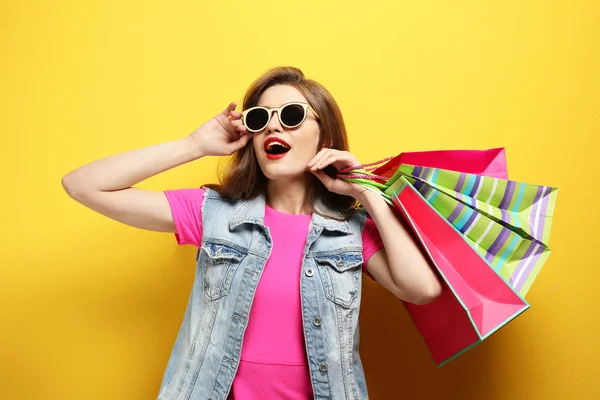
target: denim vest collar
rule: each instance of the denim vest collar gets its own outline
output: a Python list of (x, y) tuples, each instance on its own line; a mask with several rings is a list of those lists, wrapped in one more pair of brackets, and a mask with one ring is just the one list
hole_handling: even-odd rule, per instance
[[(266, 199), (266, 195), (263, 192), (253, 199), (242, 201), (237, 205), (233, 217), (230, 221), (229, 226), (231, 230), (242, 224), (247, 223), (255, 224), (264, 227), (264, 219)], [(334, 219), (326, 218), (314, 212), (311, 218), (311, 224), (318, 230), (324, 229), (330, 231), (336, 231), (342, 233), (351, 234), (350, 224), (346, 221), (338, 221)], [(342, 214), (336, 210), (329, 208), (319, 199), (315, 203), (315, 209), (321, 213), (340, 219), (344, 218)]]

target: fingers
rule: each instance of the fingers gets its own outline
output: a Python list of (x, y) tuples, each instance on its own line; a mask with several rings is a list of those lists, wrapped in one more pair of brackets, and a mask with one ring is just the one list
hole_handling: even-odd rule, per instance
[(324, 185), (330, 191), (335, 180), (322, 171), (316, 171), (311, 171)]
[[(241, 120), (242, 114), (235, 110), (237, 103), (233, 100), (221, 114), (227, 119), (221, 124), (227, 130), (232, 141), (236, 141), (240, 139), (247, 131)], [(228, 124), (231, 127), (227, 127)]]
[(233, 133), (231, 134), (232, 138), (232, 140), (238, 140), (244, 135), (249, 133), (246, 128), (243, 124), (241, 120), (237, 119), (239, 120), (230, 120), (230, 122), (233, 128)]
[(220, 125), (225, 129), (229, 131), (228, 127), (230, 119), (230, 114), (235, 112), (235, 107), (236, 109), (237, 103), (235, 102), (231, 102), (224, 110), (216, 115), (215, 118)]
[(324, 157), (319, 160), (318, 163), (315, 164), (314, 168), (321, 170), (332, 164), (339, 159), (339, 156), (335, 154), (327, 153)]
[(319, 151), (307, 165), (310, 169), (315, 169), (315, 168), (318, 164), (326, 155), (329, 149), (323, 149)]
[(331, 149), (323, 149), (308, 165), (311, 170), (320, 170), (335, 162), (339, 160), (341, 156), (338, 152), (336, 152)]
[(228, 117), (235, 109), (237, 105), (237, 103), (235, 102), (231, 102), (226, 108), (223, 112), (224, 115)]
[(240, 133), (246, 133), (248, 132), (245, 125), (244, 125), (242, 121), (238, 119), (233, 119), (235, 120), (231, 120), (231, 122), (234, 128)]
[(243, 135), (241, 135), (241, 136), (238, 140), (230, 142), (228, 146), (230, 148), (231, 152), (232, 153), (241, 149), (246, 146), (249, 141), (252, 137), (252, 133), (247, 133)]

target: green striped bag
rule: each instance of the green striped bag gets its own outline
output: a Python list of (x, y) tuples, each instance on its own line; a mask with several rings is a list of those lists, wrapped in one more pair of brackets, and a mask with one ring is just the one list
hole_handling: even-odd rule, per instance
[(390, 190), (399, 176), (407, 176), (443, 192), (496, 221), (523, 235), (528, 236), (547, 245), (549, 240), (552, 218), (558, 189), (550, 187), (530, 184), (495, 178), (440, 169), (408, 165), (401, 165), (394, 176), (387, 181), (387, 194), (391, 194)]
[(389, 202), (401, 186), (407, 181), (417, 189), (432, 206), (458, 230), (464, 235), (465, 239), (521, 296), (525, 296), (549, 255), (548, 242), (557, 193), (555, 188), (434, 168), (408, 165), (401, 165), (393, 176), (384, 183), (375, 182), (366, 171), (353, 170), (354, 175), (346, 175), (348, 180), (358, 183), (380, 194)]

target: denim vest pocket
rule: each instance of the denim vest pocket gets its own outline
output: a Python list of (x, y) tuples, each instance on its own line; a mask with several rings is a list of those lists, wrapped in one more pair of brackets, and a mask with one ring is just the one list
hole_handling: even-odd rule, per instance
[(326, 296), (332, 302), (345, 308), (351, 308), (355, 300), (360, 289), (360, 284), (359, 277), (362, 272), (361, 267), (364, 261), (361, 252), (344, 251), (344, 252), (327, 255), (313, 255), (321, 274), (322, 280)]
[(201, 248), (200, 257), (205, 256), (204, 290), (208, 298), (213, 301), (225, 296), (229, 291), (234, 274), (241, 263), (246, 254), (235, 248), (222, 243), (204, 242)]

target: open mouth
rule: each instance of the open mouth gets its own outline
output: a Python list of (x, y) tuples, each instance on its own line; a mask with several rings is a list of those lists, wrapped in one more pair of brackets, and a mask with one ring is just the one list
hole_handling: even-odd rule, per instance
[(291, 147), (287, 143), (281, 139), (275, 138), (268, 138), (264, 144), (264, 148), (268, 158), (272, 159), (279, 158), (283, 157), (286, 153), (290, 151)]

